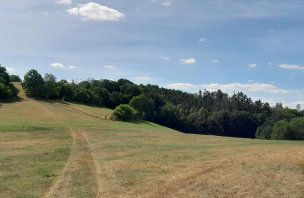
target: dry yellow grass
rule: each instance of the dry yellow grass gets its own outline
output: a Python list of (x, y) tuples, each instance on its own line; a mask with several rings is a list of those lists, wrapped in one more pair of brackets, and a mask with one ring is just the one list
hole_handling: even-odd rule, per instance
[[(111, 114), (111, 110), (77, 104), (64, 104), (57, 102), (40, 102), (28, 99), (22, 95), (23, 101), (19, 102), (2, 104), (0, 108), (0, 197), (139, 197), (269, 197), (304, 197), (304, 142), (276, 141), (267, 141), (184, 134), (150, 123), (143, 123), (139, 124), (107, 121), (99, 119)], [(37, 153), (52, 157), (36, 158)], [(40, 170), (47, 166), (47, 170)]]

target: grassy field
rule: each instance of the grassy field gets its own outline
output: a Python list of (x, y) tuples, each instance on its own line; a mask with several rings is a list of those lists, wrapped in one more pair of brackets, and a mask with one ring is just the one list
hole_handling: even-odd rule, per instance
[(297, 197), (304, 197), (304, 142), (276, 141), (268, 141), (185, 134), (150, 123), (143, 123), (139, 124), (108, 121), (103, 118), (110, 116), (112, 110), (90, 106), (68, 103), (38, 101), (27, 98), (20, 92), (20, 101), (0, 103), (0, 197), (32, 198), (37, 197), (166, 197)]

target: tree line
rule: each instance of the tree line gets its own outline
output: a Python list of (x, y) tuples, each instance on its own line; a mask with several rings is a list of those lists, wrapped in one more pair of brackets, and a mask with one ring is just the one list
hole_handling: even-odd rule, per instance
[(119, 120), (129, 121), (144, 120), (150, 121), (187, 133), (205, 134), (236, 137), (270, 139), (282, 139), (297, 140), (304, 139), (304, 112), (300, 108), (296, 109), (284, 108), (279, 102), (275, 107), (271, 107), (267, 102), (265, 103), (260, 100), (254, 101), (242, 92), (236, 93), (230, 96), (220, 90), (213, 92), (205, 90), (194, 94), (170, 89), (162, 88), (156, 85), (138, 85), (126, 79), (121, 79), (114, 81), (105, 79), (101, 80), (91, 79), (77, 83), (64, 80), (57, 81), (56, 77), (51, 74), (47, 74), (43, 77), (35, 70), (30, 70), (24, 77), (23, 86), (27, 96), (46, 99), (57, 99), (74, 102), (98, 105), (114, 109), (113, 117)]
[[(0, 99), (9, 99), (17, 96), (18, 92), (18, 89), (16, 89), (12, 82), (16, 82), (17, 81), (16, 76), (13, 75), (11, 76), (8, 74), (6, 68), (0, 65)], [(20, 80), (19, 83), (21, 80), (19, 77)]]

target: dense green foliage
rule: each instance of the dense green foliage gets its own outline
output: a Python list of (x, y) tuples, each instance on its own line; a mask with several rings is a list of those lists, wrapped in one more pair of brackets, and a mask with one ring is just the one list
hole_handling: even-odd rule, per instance
[(13, 85), (9, 75), (7, 72), (5, 67), (2, 67), (0, 64), (0, 99), (7, 99), (16, 96), (18, 94), (18, 90)]
[(10, 81), (13, 82), (21, 82), (21, 80), (19, 76), (17, 75), (10, 75)]
[(137, 120), (138, 116), (138, 112), (129, 105), (127, 104), (122, 104), (118, 106), (114, 109), (113, 115), (116, 119), (124, 121), (133, 121)]
[(29, 96), (38, 97), (49, 99), (62, 99), (69, 101), (99, 105), (110, 108), (115, 109), (114, 115), (117, 119), (126, 121), (140, 118), (188, 133), (207, 134), (219, 135), (237, 137), (271, 139), (292, 139), (280, 133), (293, 133), (293, 140), (302, 136), (293, 132), (287, 132), (283, 126), (288, 125), (285, 123), (276, 123), (284, 120), (290, 125), (294, 124), (293, 119), (304, 116), (304, 111), (285, 108), (280, 104), (273, 108), (268, 103), (264, 103), (259, 100), (253, 101), (243, 93), (239, 92), (230, 96), (220, 90), (213, 92), (205, 91), (199, 91), (198, 94), (193, 94), (159, 87), (155, 85), (137, 85), (126, 79), (121, 79), (117, 81), (105, 80), (96, 80), (92, 79), (78, 83), (72, 82), (70, 83), (64, 80), (57, 82), (55, 77), (50, 74), (46, 74), (44, 80), (37, 71), (32, 70), (24, 76), (24, 85), (26, 92)]
[(292, 109), (283, 108), (282, 106), (278, 105), (277, 105), (273, 110), (272, 114), (263, 125), (258, 128), (256, 136), (257, 138), (266, 139), (277, 139), (300, 140), (304, 140), (304, 117), (303, 119), (304, 114), (303, 111), (296, 110)]
[(45, 90), (44, 83), (45, 83), (41, 75), (35, 70), (30, 70), (29, 72), (25, 74), (24, 79), (23, 85), (25, 90), (25, 92), (28, 96), (35, 97), (44, 97), (45, 92), (43, 91)]
[(129, 104), (130, 104), (131, 108), (132, 107), (139, 112), (141, 118), (149, 120), (154, 120), (155, 116), (155, 112), (154, 110), (155, 106), (154, 101), (150, 98), (149, 98), (143, 94), (142, 94), (138, 96), (134, 96), (131, 100)]

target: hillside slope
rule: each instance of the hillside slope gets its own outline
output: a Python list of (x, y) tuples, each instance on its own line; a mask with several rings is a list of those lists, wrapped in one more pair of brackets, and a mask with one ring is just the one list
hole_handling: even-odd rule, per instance
[(188, 135), (150, 123), (143, 123), (139, 124), (107, 121), (105, 117), (111, 114), (112, 110), (69, 103), (37, 101), (26, 97), (21, 90), (20, 94), (21, 100), (10, 103), (0, 103), (0, 197), (304, 197), (304, 142), (274, 141), (228, 138), (198, 135)]

